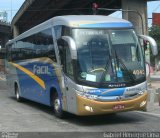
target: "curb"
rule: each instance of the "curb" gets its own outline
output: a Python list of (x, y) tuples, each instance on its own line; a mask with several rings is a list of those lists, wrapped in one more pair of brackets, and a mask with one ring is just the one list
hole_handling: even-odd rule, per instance
[(151, 104), (158, 103), (159, 103), (160, 106), (160, 88), (154, 89), (156, 88), (150, 88), (148, 89), (149, 97), (148, 95), (148, 100)]

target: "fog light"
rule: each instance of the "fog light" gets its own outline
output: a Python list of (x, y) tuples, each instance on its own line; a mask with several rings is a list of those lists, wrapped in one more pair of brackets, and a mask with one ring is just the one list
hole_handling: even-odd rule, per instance
[(146, 103), (146, 101), (142, 101), (144, 102), (141, 102), (140, 107), (143, 107)]
[(85, 110), (92, 112), (93, 112), (93, 108), (89, 106), (85, 106)]

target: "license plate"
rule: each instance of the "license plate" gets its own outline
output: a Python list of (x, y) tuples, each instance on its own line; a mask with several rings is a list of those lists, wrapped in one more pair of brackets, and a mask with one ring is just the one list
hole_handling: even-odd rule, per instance
[(124, 105), (120, 104), (113, 106), (113, 110), (117, 110), (124, 109), (126, 107)]

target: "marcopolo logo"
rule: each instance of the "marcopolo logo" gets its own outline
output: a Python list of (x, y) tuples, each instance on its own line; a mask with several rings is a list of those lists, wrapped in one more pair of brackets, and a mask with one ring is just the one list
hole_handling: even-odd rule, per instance
[(42, 66), (34, 65), (33, 68), (33, 73), (36, 74), (50, 74), (49, 69), (49, 67), (47, 66)]

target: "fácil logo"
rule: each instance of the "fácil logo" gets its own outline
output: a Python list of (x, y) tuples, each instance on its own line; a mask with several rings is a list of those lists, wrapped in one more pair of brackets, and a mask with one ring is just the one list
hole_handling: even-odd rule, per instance
[(42, 66), (34, 65), (33, 68), (33, 73), (36, 74), (50, 74), (49, 71), (49, 67), (47, 66)]

